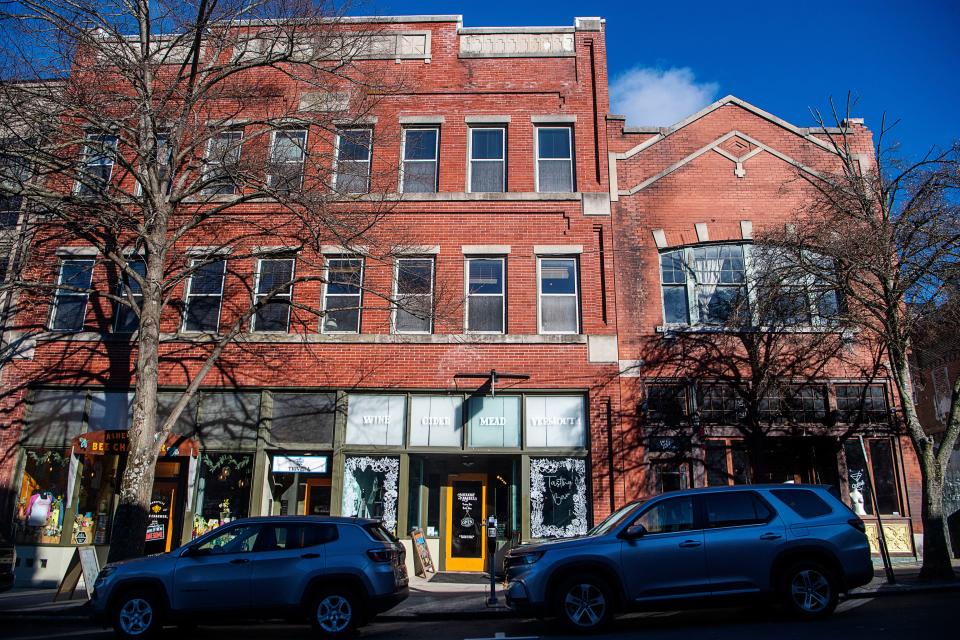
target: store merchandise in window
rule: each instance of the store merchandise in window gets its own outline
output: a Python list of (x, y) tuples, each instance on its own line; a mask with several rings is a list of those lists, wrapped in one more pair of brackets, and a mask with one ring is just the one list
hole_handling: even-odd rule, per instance
[(224, 453), (204, 453), (200, 459), (200, 474), (192, 534), (195, 538), (226, 523), (249, 515), (249, 502), (253, 459), (253, 455)]
[(535, 538), (572, 537), (586, 534), (588, 527), (588, 517), (586, 487), (586, 460), (573, 458), (530, 458), (530, 467), (531, 536)]
[(113, 502), (118, 493), (118, 478), (120, 470), (120, 455), (87, 455), (82, 458), (83, 471), (81, 475), (76, 514), (72, 526), (71, 544), (109, 544), (109, 527), (114, 506)]
[(352, 456), (346, 458), (344, 468), (342, 514), (349, 517), (371, 518), (380, 520), (388, 530), (395, 532), (397, 524), (397, 513), (399, 490), (399, 473), (400, 459), (395, 457), (382, 457)]
[(69, 450), (40, 450), (27, 449), (26, 453), (26, 464), (17, 505), (15, 520), (15, 541), (20, 543), (59, 544), (62, 533), (69, 462)]

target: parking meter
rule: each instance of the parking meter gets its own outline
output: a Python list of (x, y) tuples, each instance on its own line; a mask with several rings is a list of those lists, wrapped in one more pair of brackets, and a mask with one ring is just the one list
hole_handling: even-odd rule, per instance
[(489, 563), (490, 587), (490, 595), (487, 602), (488, 605), (497, 605), (496, 588), (495, 565), (497, 530), (497, 520), (495, 515), (492, 514), (487, 517), (487, 532)]

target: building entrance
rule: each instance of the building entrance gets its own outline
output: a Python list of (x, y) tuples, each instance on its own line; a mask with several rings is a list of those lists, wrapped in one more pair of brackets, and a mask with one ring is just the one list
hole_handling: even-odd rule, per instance
[(448, 476), (446, 507), (446, 525), (445, 538), (446, 568), (450, 571), (472, 571), (479, 572), (484, 570), (486, 555), (485, 525), (486, 516), (487, 476), (483, 474), (457, 474)]

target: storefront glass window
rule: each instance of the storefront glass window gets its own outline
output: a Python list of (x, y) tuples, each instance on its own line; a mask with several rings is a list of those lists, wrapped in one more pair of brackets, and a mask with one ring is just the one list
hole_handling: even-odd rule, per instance
[(899, 501), (899, 494), (890, 439), (869, 439), (869, 449), (877, 502), (877, 507), (881, 514), (900, 515), (901, 511)]
[(414, 396), (411, 400), (411, 423), (410, 446), (427, 446), (462, 447), (462, 411), (463, 399), (458, 396)]
[(571, 537), (585, 534), (588, 529), (586, 466), (585, 460), (570, 458), (530, 458), (530, 467), (531, 537), (536, 538)]
[(15, 538), (18, 543), (58, 544), (62, 533), (69, 462), (69, 450), (58, 450), (29, 449), (25, 451), (26, 463), (17, 504), (15, 525), (16, 533)]
[(91, 400), (88, 429), (92, 431), (107, 430), (128, 430), (131, 419), (134, 393), (122, 392), (91, 392)]
[(406, 396), (398, 395), (372, 395), (350, 394), (348, 398), (348, 412), (345, 444), (368, 445), (383, 445), (402, 446), (405, 426)]
[(520, 396), (501, 396), (493, 397), (486, 396), (469, 398), (468, 405), (469, 447), (520, 447)]
[(248, 454), (218, 453), (204, 453), (200, 458), (200, 473), (193, 527), (193, 537), (197, 537), (223, 524), (249, 515), (249, 504), (253, 456)]
[(109, 531), (111, 515), (115, 506), (114, 501), (117, 494), (121, 456), (113, 454), (103, 455), (84, 455), (81, 461), (82, 467), (76, 513), (72, 527), (71, 544), (105, 544), (109, 542)]
[(341, 513), (346, 516), (380, 519), (388, 530), (396, 532), (399, 490), (399, 472), (400, 460), (396, 457), (347, 456), (344, 465), (344, 481)]
[(526, 401), (526, 443), (528, 447), (551, 447), (580, 448), (585, 446), (585, 421), (584, 400), (583, 396), (527, 396)]
[[(898, 515), (902, 513), (895, 465), (890, 438), (870, 438), (865, 440), (862, 448), (859, 438), (844, 442), (844, 451), (847, 467), (848, 485), (851, 508), (859, 515), (874, 515), (874, 508), (870, 494), (871, 482), (875, 495), (877, 507), (881, 515)], [(864, 446), (868, 457), (864, 458)]]
[(868, 485), (870, 481), (867, 468), (867, 464), (859, 440), (845, 441), (843, 446), (847, 469), (848, 486), (851, 509), (858, 515), (873, 515), (873, 509), (869, 494), (869, 489)]
[(335, 395), (331, 393), (323, 394), (293, 393), (273, 393), (273, 414), (270, 426), (270, 438), (273, 443), (292, 443), (322, 445), (332, 445), (333, 439), (335, 408)]

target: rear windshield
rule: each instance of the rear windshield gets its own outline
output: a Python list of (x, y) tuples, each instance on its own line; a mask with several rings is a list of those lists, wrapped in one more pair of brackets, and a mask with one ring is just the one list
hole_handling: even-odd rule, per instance
[(830, 505), (813, 491), (805, 489), (775, 489), (770, 492), (798, 515), (803, 518), (813, 518), (829, 514), (833, 511)]
[(373, 539), (383, 542), (390, 543), (398, 542), (396, 538), (380, 524), (376, 523), (372, 523), (364, 526), (364, 528)]

